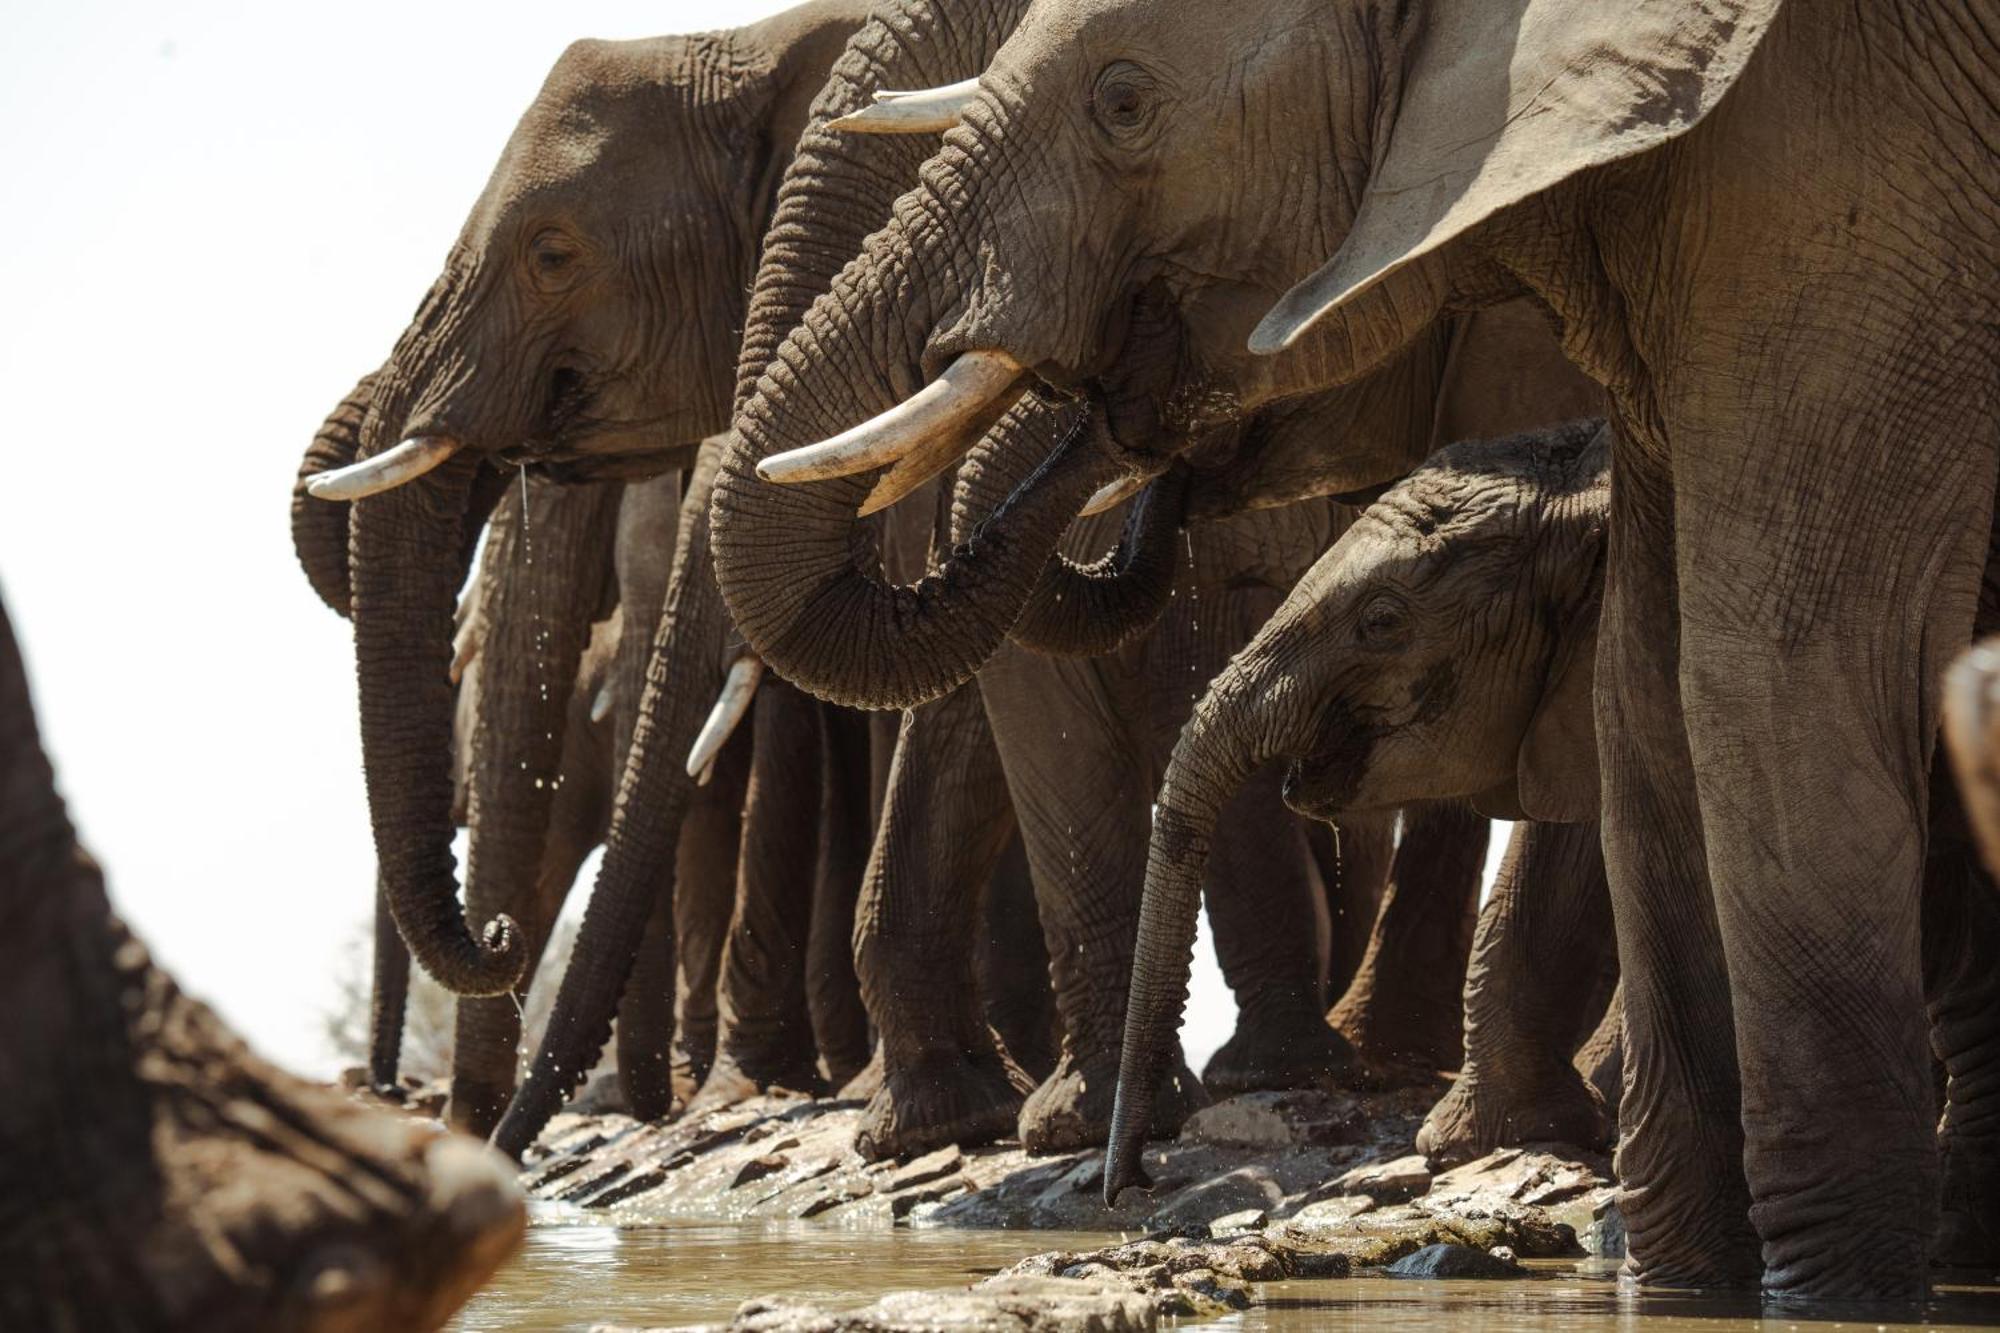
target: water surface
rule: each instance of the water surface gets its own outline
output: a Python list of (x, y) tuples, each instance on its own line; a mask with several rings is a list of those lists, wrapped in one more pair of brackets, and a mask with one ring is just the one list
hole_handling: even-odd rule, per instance
[[(658, 1327), (724, 1321), (749, 1297), (774, 1294), (835, 1309), (861, 1306), (894, 1289), (961, 1287), (1039, 1250), (1094, 1248), (1117, 1241), (1111, 1234), (1007, 1231), (845, 1229), (814, 1223), (689, 1225), (626, 1230), (575, 1219), (576, 1213), (540, 1209), (523, 1251), (469, 1304), (451, 1328), (465, 1332), (583, 1330), (599, 1322)], [(2000, 1325), (2000, 1288), (1944, 1285), (1925, 1307), (1893, 1310), (1760, 1311), (1753, 1300), (1620, 1293), (1611, 1262), (1543, 1262), (1528, 1279), (1499, 1282), (1428, 1282), (1373, 1278), (1264, 1284), (1256, 1308), (1204, 1326), (1243, 1333), (1283, 1333), (1366, 1328), (1376, 1333), (1414, 1333), (1435, 1329), (1504, 1333), (1520, 1330), (1597, 1333), (1616, 1329), (1663, 1333), (1861, 1329), (1902, 1330)]]

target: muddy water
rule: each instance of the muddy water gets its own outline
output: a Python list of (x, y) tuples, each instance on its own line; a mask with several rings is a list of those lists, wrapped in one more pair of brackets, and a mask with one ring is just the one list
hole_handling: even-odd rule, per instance
[[(622, 1230), (546, 1212), (531, 1230), (524, 1251), (471, 1303), (451, 1327), (462, 1332), (584, 1330), (599, 1322), (658, 1327), (726, 1321), (742, 1301), (755, 1295), (779, 1295), (836, 1309), (861, 1306), (894, 1289), (960, 1287), (1038, 1250), (1099, 1247), (1113, 1238), (1098, 1233), (845, 1229), (807, 1224), (688, 1226)], [(1661, 1333), (1733, 1333), (1737, 1330), (1909, 1329), (2000, 1325), (2000, 1288), (1943, 1285), (1927, 1307), (1898, 1310), (1817, 1311), (1811, 1322), (1740, 1300), (1620, 1294), (1610, 1262), (1538, 1263), (1533, 1278), (1508, 1282), (1417, 1282), (1375, 1278), (1263, 1285), (1255, 1308), (1207, 1326), (1253, 1333), (1302, 1333), (1365, 1327), (1375, 1333), (1452, 1329), (1505, 1333), (1520, 1330), (1591, 1333), (1614, 1329)]]

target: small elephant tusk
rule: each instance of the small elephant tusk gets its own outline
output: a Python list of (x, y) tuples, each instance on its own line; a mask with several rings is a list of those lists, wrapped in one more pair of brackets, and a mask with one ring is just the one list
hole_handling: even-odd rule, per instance
[(828, 128), (838, 131), (877, 134), (922, 134), (943, 132), (961, 123), (966, 110), (979, 94), (979, 78), (973, 78), (949, 85), (927, 89), (907, 91), (879, 91), (874, 94), (874, 105), (828, 122)]
[(704, 786), (716, 759), (748, 711), (766, 665), (754, 655), (744, 655), (732, 664), (715, 702), (688, 755), (685, 771)]
[(1149, 483), (1151, 478), (1136, 474), (1127, 474), (1108, 483), (1093, 494), (1080, 511), (1080, 517), (1090, 517), (1107, 511), (1142, 491)]
[(613, 706), (613, 693), (611, 684), (607, 682), (599, 690), (594, 697), (589, 712), (589, 719), (593, 724), (602, 722), (611, 713)]
[(460, 685), (465, 672), (477, 658), (483, 646), (483, 628), (478, 608), (474, 608), (459, 627), (454, 637), (453, 654), (449, 675), (452, 685)]
[(420, 436), (409, 439), (386, 451), (345, 467), (317, 474), (306, 482), (307, 492), (315, 498), (331, 501), (353, 501), (393, 489), (428, 473), (449, 460), (463, 446), (458, 439), (442, 436)]
[(1026, 369), (1008, 353), (992, 350), (964, 352), (931, 383), (903, 403), (828, 440), (766, 457), (756, 467), (762, 480), (792, 484), (853, 475), (896, 463), (938, 437), (957, 436), (1018, 385)]

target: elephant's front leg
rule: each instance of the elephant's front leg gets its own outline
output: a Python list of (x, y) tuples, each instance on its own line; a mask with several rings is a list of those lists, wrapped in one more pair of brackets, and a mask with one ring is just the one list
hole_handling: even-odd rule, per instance
[(1460, 996), (1476, 918), (1479, 887), (1489, 835), (1489, 823), (1461, 802), (1437, 802), (1406, 808), (1388, 886), (1360, 969), (1329, 1017), (1378, 1078), (1426, 1080), (1458, 1064), (1462, 1049)]
[(1608, 896), (1597, 824), (1516, 824), (1490, 900), (1480, 917), (1464, 988), (1465, 1058), (1455, 1085), (1430, 1113), (1416, 1139), (1417, 1148), (1437, 1166), (1466, 1162), (1503, 1146), (1548, 1140), (1601, 1148), (1609, 1130), (1600, 1099), (1571, 1062), (1578, 1031), (1606, 968), (1616, 966)]
[(817, 1047), (831, 1088), (840, 1089), (870, 1062), (869, 1023), (857, 979), (853, 945), (858, 897), (871, 845), (869, 717), (865, 714), (822, 703), (818, 709), (820, 725), (821, 793), (818, 862), (807, 949), (807, 999)]
[(719, 999), (720, 1031), (717, 1062), (689, 1107), (690, 1113), (715, 1110), (775, 1087), (823, 1093), (806, 998), (804, 968), (817, 856), (820, 775), (816, 703), (790, 684), (766, 677), (753, 710), (753, 759), (743, 818), (737, 895), (724, 955)]
[(677, 1095), (689, 1100), (714, 1065), (718, 1035), (718, 997), (721, 963), (733, 909), (754, 727), (739, 727), (718, 756), (711, 780), (692, 795), (676, 851), (673, 904), (678, 961), (678, 1041), (686, 1072), (676, 1069)]
[(1739, 1287), (1756, 1282), (1759, 1265), (1741, 1159), (1740, 1108), (1729, 985), (1709, 883), (1680, 698), (1673, 551), (1673, 501), (1659, 461), (1634, 450), (1615, 455), (1604, 606), (1600, 626), (1595, 719), (1602, 773), (1602, 834), (1625, 1008), (1625, 1058), (1617, 1159), (1620, 1207), (1628, 1227), (1627, 1277), (1652, 1286)]
[(856, 1135), (856, 1150), (871, 1160), (918, 1154), (949, 1143), (968, 1145), (1003, 1137), (1012, 1131), (1029, 1083), (999, 1046), (984, 1019), (973, 980), (980, 888), (992, 874), (1015, 824), (978, 690), (969, 686), (905, 714), (888, 775), (884, 804), (856, 915), (854, 952), (864, 1000), (881, 1037), (882, 1083), (871, 1095)]
[(1325, 1020), (1314, 896), (1322, 891), (1309, 875), (1310, 855), (1301, 821), (1282, 803), (1283, 765), (1273, 763), (1261, 770), (1235, 794), (1220, 820), (1208, 868), (1204, 895), (1223, 975), (1237, 998), (1239, 1012), (1234, 1034), (1212, 1057), (1202, 1074), (1210, 1093), (1341, 1085), (1352, 1081), (1353, 1047)]
[[(1143, 726), (1141, 677), (1122, 656), (1086, 660), (1053, 658), (1008, 645), (987, 664), (978, 678), (1030, 861), (1049, 955), (1049, 971), (1065, 1033), (1057, 1069), (1030, 1096), (1018, 1120), (1022, 1144), (1032, 1152), (1056, 1152), (1103, 1144), (1108, 1138), (1148, 840), (1154, 780), (1146, 740), (1132, 729)], [(1159, 1092), (1153, 1127), (1169, 1134), (1203, 1098), (1198, 1083), (1178, 1058)]]

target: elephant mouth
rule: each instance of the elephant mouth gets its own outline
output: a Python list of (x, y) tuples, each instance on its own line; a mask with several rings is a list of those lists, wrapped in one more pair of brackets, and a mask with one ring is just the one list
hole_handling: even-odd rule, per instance
[(1322, 741), (1308, 754), (1294, 758), (1288, 766), (1282, 786), (1282, 798), (1290, 809), (1305, 817), (1331, 822), (1360, 808), (1361, 788), (1368, 772), (1372, 752), (1383, 733), (1342, 710), (1330, 717), (1321, 729)]

